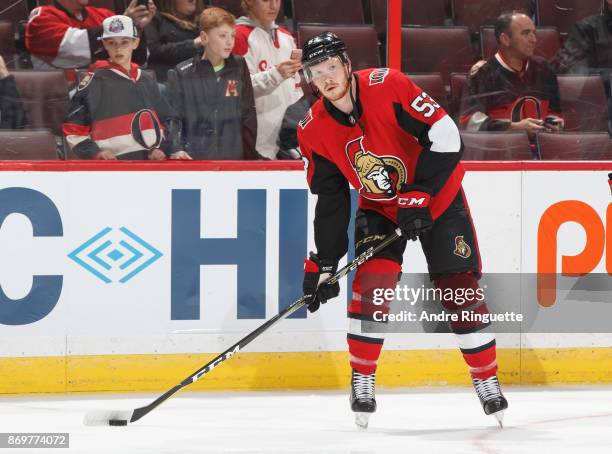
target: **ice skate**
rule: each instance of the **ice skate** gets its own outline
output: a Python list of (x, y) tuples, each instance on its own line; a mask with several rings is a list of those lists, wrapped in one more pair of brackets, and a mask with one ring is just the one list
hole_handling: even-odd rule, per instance
[(357, 426), (363, 429), (367, 429), (369, 421), (370, 415), (376, 411), (375, 388), (375, 373), (365, 375), (353, 370), (352, 372), (350, 402), (352, 411), (355, 413), (355, 422)]
[(476, 391), (484, 410), (485, 414), (494, 416), (497, 420), (501, 428), (503, 428), (503, 422), (504, 410), (508, 408), (508, 403), (501, 390), (497, 376), (493, 376), (485, 379), (472, 378), (473, 383)]

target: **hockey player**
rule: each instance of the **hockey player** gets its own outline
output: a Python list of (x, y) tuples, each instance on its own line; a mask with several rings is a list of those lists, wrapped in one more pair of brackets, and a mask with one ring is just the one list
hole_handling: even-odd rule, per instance
[(138, 33), (131, 18), (121, 15), (115, 15), (104, 20), (102, 39), (105, 48), (109, 55), (109, 60), (98, 61), (93, 66), (93, 72), (83, 78), (72, 101), (63, 126), (66, 141), (74, 153), (80, 158), (87, 159), (113, 160), (118, 159), (138, 159), (163, 160), (171, 151), (170, 143), (165, 139), (163, 119), (176, 125), (177, 119), (171, 108), (161, 97), (158, 86), (153, 77), (141, 71), (137, 65), (131, 62), (132, 53), (139, 45)]
[[(375, 373), (384, 338), (376, 329), (363, 329), (362, 323), (375, 328), (373, 313), (389, 306), (373, 305), (374, 289), (394, 289), (401, 271), (402, 259), (407, 240), (420, 240), (428, 265), (430, 277), (437, 288), (444, 290), (478, 289), (481, 266), (476, 237), (461, 184), (463, 172), (460, 162), (462, 146), (457, 126), (439, 105), (402, 73), (388, 68), (369, 69), (353, 72), (345, 45), (334, 33), (326, 32), (308, 41), (303, 48), (303, 71), (307, 81), (321, 96), (298, 126), (298, 141), (302, 153), (308, 161), (307, 178), (312, 193), (318, 195), (314, 224), (315, 243), (318, 251), (305, 260), (304, 295), (312, 295), (307, 309), (314, 313), (322, 303), (339, 295), (339, 286), (320, 283), (336, 271), (339, 259), (347, 252), (350, 205), (349, 184), (359, 191), (359, 204), (355, 222), (355, 256), (380, 242), (399, 226), (404, 235), (383, 252), (363, 264), (356, 272), (348, 314), (350, 323), (347, 337), (352, 371), (350, 405), (359, 426), (367, 427), (369, 415), (376, 411), (375, 390)], [(496, 347), (494, 335), (480, 332), (487, 325), (477, 322), (452, 322), (451, 327), (458, 337), (459, 345), (485, 413), (495, 415), (500, 422), (507, 405), (497, 378)], [(442, 304), (451, 312), (487, 313), (486, 303), (475, 298), (462, 302), (449, 301)]]

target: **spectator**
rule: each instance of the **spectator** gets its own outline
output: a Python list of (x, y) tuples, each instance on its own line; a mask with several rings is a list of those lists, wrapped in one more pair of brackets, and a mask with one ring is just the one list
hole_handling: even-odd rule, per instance
[(201, 50), (202, 46), (197, 20), (203, 9), (202, 0), (159, 0), (160, 9), (146, 29), (147, 45), (150, 53), (148, 61), (148, 67), (154, 69), (159, 82), (165, 82), (167, 78), (167, 71), (179, 63), (191, 58), (197, 51)]
[(237, 22), (234, 53), (245, 57), (250, 70), (257, 112), (258, 130), (256, 147), (259, 153), (268, 159), (275, 159), (279, 148), (277, 143), (282, 119), (286, 109), (303, 96), (298, 72), (301, 67), (301, 53), (291, 51), (296, 48), (295, 41), (288, 31), (278, 26), (275, 21), (280, 9), (280, 0), (242, 0), (242, 6), (247, 15), (239, 18)]
[(585, 18), (575, 24), (563, 46), (556, 55), (553, 63), (559, 73), (585, 73), (601, 71), (604, 76), (609, 75), (612, 71), (612, 0), (606, 0), (603, 14)]
[[(35, 69), (66, 69), (83, 68), (98, 60), (106, 60), (108, 56), (99, 39), (102, 32), (102, 23), (104, 19), (114, 15), (110, 10), (88, 6), (89, 0), (54, 0), (53, 5), (41, 6), (32, 10), (26, 29), (26, 46), (31, 55), (33, 65)], [(139, 30), (143, 30), (150, 22), (156, 10), (153, 0), (149, 0), (148, 8), (143, 5), (137, 5), (135, 0), (131, 1), (124, 14), (134, 20)], [(135, 62), (142, 64), (146, 63), (146, 43), (143, 41), (135, 54)], [(76, 79), (76, 73), (67, 71), (67, 79), (73, 83)]]
[(64, 123), (64, 133), (67, 142), (77, 156), (86, 159), (144, 159), (161, 160), (167, 157), (160, 147), (169, 149), (158, 113), (165, 119), (172, 120), (171, 109), (162, 100), (157, 84), (153, 78), (140, 70), (131, 60), (133, 51), (138, 48), (139, 42), (137, 31), (131, 18), (124, 16), (111, 16), (103, 21), (102, 43), (109, 55), (109, 60), (96, 62), (93, 66), (94, 72), (89, 74), (79, 84)]
[(199, 24), (201, 31), (200, 36), (205, 48), (204, 54), (179, 64), (174, 70), (169, 71), (167, 93), (171, 104), (181, 117), (181, 134), (172, 136), (172, 148), (178, 152), (172, 158), (219, 159), (258, 159), (255, 145), (257, 133), (257, 118), (250, 75), (245, 59), (231, 54), (235, 39), (235, 16), (221, 8), (212, 7), (204, 10), (200, 17)]
[(14, 76), (10, 74), (2, 57), (0, 55), (0, 129), (23, 129), (27, 123), (27, 119), (20, 95), (17, 89)]
[(551, 67), (545, 60), (533, 56), (536, 43), (536, 33), (533, 21), (526, 15), (521, 12), (514, 11), (500, 15), (495, 24), (495, 35), (499, 45), (498, 52), (483, 64), (476, 64), (473, 68), (467, 83), (460, 122), (462, 126), (469, 130), (492, 131), (525, 130), (533, 140), (537, 131), (561, 131), (564, 122), (560, 116), (560, 99), (557, 78)]

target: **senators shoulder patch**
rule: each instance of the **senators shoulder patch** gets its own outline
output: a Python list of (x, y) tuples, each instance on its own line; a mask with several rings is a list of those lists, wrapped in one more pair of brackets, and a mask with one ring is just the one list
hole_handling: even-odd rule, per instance
[(80, 91), (84, 89), (90, 84), (94, 77), (94, 73), (93, 72), (89, 72), (82, 78), (77, 88), (77, 91)]
[(371, 72), (369, 76), (369, 84), (370, 86), (383, 83), (385, 78), (389, 73), (389, 69), (387, 68), (380, 68)]

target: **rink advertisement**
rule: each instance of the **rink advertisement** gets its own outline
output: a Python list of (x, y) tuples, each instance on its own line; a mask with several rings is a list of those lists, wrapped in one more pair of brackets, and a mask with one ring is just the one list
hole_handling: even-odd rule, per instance
[[(299, 163), (148, 165), (117, 164), (100, 168), (90, 163), (21, 165), (17, 163), (3, 168), (0, 189), (0, 366), (23, 373), (33, 364), (45, 365), (50, 375), (16, 387), (15, 380), (0, 372), (0, 392), (28, 392), (37, 383), (46, 382), (48, 390), (159, 389), (179, 371), (188, 371), (202, 359), (223, 349), (301, 296), (302, 260), (314, 248), (312, 228), (316, 198), (309, 194)], [(606, 179), (612, 163), (557, 164), (533, 163), (482, 164), (468, 164), (464, 185), (474, 220), (485, 275), (533, 275), (533, 291), (520, 301), (552, 314), (574, 301), (566, 296), (580, 286), (586, 290), (578, 300), (602, 319), (611, 299), (589, 299), (589, 289), (609, 290), (612, 271), (612, 200)], [(312, 376), (297, 381), (296, 387), (316, 386), (316, 374), (323, 375), (321, 386), (338, 387), (338, 368), (345, 368), (346, 307), (350, 293), (343, 282), (340, 298), (312, 316), (301, 309), (213, 374), (202, 387), (227, 388), (292, 387), (291, 379), (309, 369)], [(517, 329), (499, 337), (501, 359), (507, 361), (512, 376), (524, 381), (547, 381), (546, 369), (530, 377), (529, 371), (520, 371), (521, 347), (567, 349), (569, 357), (557, 358), (561, 363), (572, 363), (572, 349), (609, 346), (612, 334), (587, 334), (606, 330), (561, 330), (572, 334), (560, 339), (552, 333), (555, 326), (538, 331)], [(429, 351), (448, 356), (448, 366), (456, 371), (457, 382), (464, 380), (451, 334), (422, 335), (425, 330), (391, 333), (385, 345), (390, 377), (407, 361), (427, 361)], [(426, 278), (426, 264), (418, 243), (409, 243), (404, 259), (404, 274)], [(422, 371), (403, 376), (410, 383), (438, 381), (434, 366), (423, 365)], [(134, 377), (164, 357), (164, 371), (159, 377), (134, 383)], [(459, 238), (451, 247), (457, 255), (469, 255), (472, 249)], [(582, 277), (570, 288), (562, 275)], [(268, 376), (259, 367), (260, 362), (276, 367)], [(279, 370), (294, 367), (288, 378), (280, 378)], [(239, 378), (228, 378), (237, 368), (246, 374)], [(109, 377), (108, 368), (117, 372), (120, 382)], [(131, 363), (135, 373), (122, 372)], [(407, 384), (389, 379), (388, 384)]]

